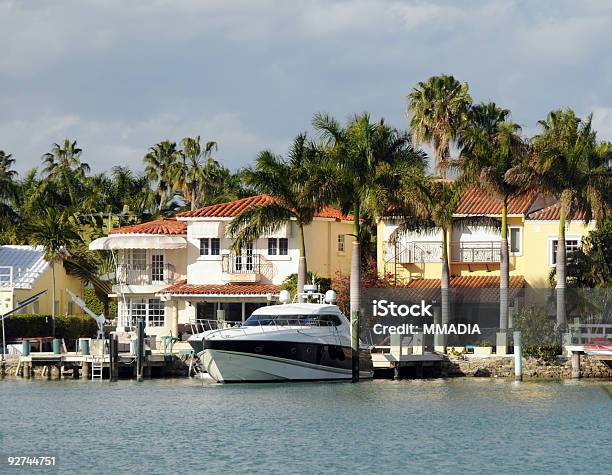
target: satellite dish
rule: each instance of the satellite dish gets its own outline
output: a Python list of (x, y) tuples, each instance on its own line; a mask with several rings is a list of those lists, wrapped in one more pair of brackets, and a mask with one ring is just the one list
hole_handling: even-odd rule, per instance
[(325, 294), (325, 302), (329, 303), (330, 304), (335, 304), (337, 299), (337, 295), (335, 291), (333, 290), (328, 290)]
[(281, 290), (279, 296), (279, 301), (284, 304), (290, 303), (291, 300), (291, 296), (289, 291), (287, 290)]

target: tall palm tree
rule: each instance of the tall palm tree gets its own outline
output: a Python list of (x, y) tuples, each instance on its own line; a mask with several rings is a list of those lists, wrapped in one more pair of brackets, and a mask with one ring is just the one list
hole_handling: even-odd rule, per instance
[(54, 207), (50, 207), (43, 210), (38, 216), (34, 216), (31, 223), (28, 226), (28, 237), (31, 244), (39, 245), (44, 248), (44, 258), (50, 263), (52, 274), (52, 301), (51, 308), (52, 314), (53, 336), (55, 336), (55, 321), (56, 311), (55, 307), (56, 297), (56, 284), (55, 267), (56, 263), (63, 261), (67, 255), (66, 249), (76, 240), (80, 239), (74, 229), (71, 217), (66, 210), (61, 211)]
[(456, 162), (463, 176), (472, 183), (477, 184), (501, 204), (500, 281), (500, 330), (506, 330), (508, 325), (509, 263), (508, 232), (507, 220), (508, 216), (508, 200), (521, 190), (517, 185), (509, 182), (506, 178), (506, 173), (521, 162), (527, 154), (528, 146), (520, 135), (520, 126), (507, 121), (510, 111), (498, 108), (493, 102), (473, 107), (469, 124), (463, 134), (463, 147), (460, 158)]
[(361, 308), (361, 223), (363, 215), (380, 215), (386, 208), (390, 197), (398, 185), (400, 176), (410, 177), (424, 171), (425, 155), (414, 148), (409, 134), (390, 127), (383, 120), (372, 122), (368, 113), (354, 116), (344, 128), (333, 117), (322, 114), (316, 114), (313, 119), (313, 125), (323, 142), (324, 152), (327, 156), (328, 178), (323, 190), (330, 200), (338, 202), (344, 212), (352, 212), (354, 239), (351, 252), (350, 293), (350, 306), (353, 354), (353, 380), (358, 379), (358, 355), (359, 315)]
[(596, 218), (597, 223), (602, 223), (609, 209), (606, 197), (612, 177), (610, 166), (610, 152), (608, 147), (600, 147), (596, 138), (596, 132), (592, 129), (591, 116), (583, 120), (577, 117), (571, 109), (551, 111), (545, 120), (538, 121), (542, 131), (532, 139), (533, 153), (519, 165), (508, 172), (508, 180), (523, 187), (534, 188), (559, 200), (559, 221), (556, 263), (556, 302), (557, 326), (561, 331), (566, 324), (565, 294), (567, 285), (565, 232), (566, 224), (578, 213), (583, 213), (586, 221)]
[(435, 169), (440, 176), (445, 177), (445, 168), (450, 157), (450, 145), (460, 139), (461, 132), (467, 120), (468, 113), (472, 100), (468, 92), (468, 83), (461, 83), (452, 76), (443, 75), (430, 77), (426, 82), (419, 82), (408, 96), (408, 104), (407, 111), (415, 143), (425, 142), (433, 145), (435, 161)]
[(450, 301), (449, 297), (450, 285), (449, 250), (450, 238), (452, 234), (453, 226), (480, 226), (492, 228), (498, 227), (498, 223), (495, 219), (483, 216), (454, 217), (461, 195), (470, 182), (462, 180), (449, 180), (426, 177), (417, 180), (410, 178), (403, 177), (402, 182), (395, 195), (393, 206), (396, 215), (400, 217), (401, 222), (391, 238), (394, 240), (407, 231), (417, 231), (423, 233), (442, 232), (441, 257), (442, 262), (440, 288), (441, 286), (441, 323), (448, 323), (450, 316)]
[(183, 158), (173, 167), (172, 176), (174, 182), (173, 191), (180, 189), (186, 202), (192, 210), (199, 208), (205, 192), (207, 178), (205, 170), (206, 166), (210, 165), (210, 161), (215, 161), (212, 157), (212, 151), (217, 149), (217, 143), (213, 141), (206, 142), (202, 148), (199, 135), (194, 138), (186, 137), (181, 141)]
[(144, 158), (145, 166), (145, 173), (150, 180), (157, 184), (156, 188), (156, 192), (159, 197), (159, 211), (164, 206), (172, 178), (172, 171), (182, 157), (181, 152), (177, 147), (176, 142), (172, 142), (165, 140), (150, 148)]
[(16, 184), (15, 180), (17, 176), (17, 172), (11, 169), (15, 162), (11, 155), (0, 149), (0, 215), (8, 215), (11, 210), (8, 202), (13, 196)]
[(295, 220), (297, 226), (299, 243), (298, 280), (297, 287), (299, 292), (303, 292), (307, 274), (306, 247), (304, 233), (304, 227), (312, 222), (316, 214), (324, 205), (320, 192), (324, 177), (316, 159), (316, 149), (308, 140), (305, 135), (298, 135), (293, 142), (286, 159), (267, 150), (260, 153), (256, 160), (255, 168), (244, 170), (244, 180), (259, 193), (270, 195), (271, 199), (266, 203), (246, 209), (233, 219), (228, 228), (229, 233), (235, 238), (234, 249), (236, 251), (261, 236), (275, 231), (290, 220)]
[(66, 195), (71, 204), (78, 204), (86, 175), (90, 170), (89, 164), (80, 161), (82, 149), (78, 148), (76, 140), (72, 141), (66, 138), (62, 144), (54, 143), (50, 152), (44, 154), (42, 158), (44, 166), (43, 171), (47, 180), (55, 184), (59, 192)]

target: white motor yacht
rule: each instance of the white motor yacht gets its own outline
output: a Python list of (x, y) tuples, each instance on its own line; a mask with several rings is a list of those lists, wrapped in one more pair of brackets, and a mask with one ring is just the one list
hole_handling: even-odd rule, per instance
[[(306, 381), (327, 380), (350, 380), (352, 376), (352, 354), (349, 321), (335, 304), (335, 293), (330, 291), (325, 295), (312, 291), (297, 295), (298, 300), (317, 303), (288, 303), (263, 307), (255, 310), (242, 326), (206, 331), (190, 338), (190, 342), (195, 349), (202, 348), (201, 359), (204, 368), (215, 381), (227, 383), (240, 382)], [(360, 353), (360, 378), (371, 378), (373, 374), (370, 350), (363, 344)], [(283, 291), (280, 300), (289, 301), (288, 292)]]

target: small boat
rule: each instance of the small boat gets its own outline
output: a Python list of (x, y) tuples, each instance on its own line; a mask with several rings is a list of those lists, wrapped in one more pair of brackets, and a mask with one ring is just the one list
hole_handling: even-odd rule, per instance
[[(324, 295), (311, 290), (297, 296), (298, 301), (305, 300), (310, 303), (289, 302), (289, 295), (283, 291), (280, 299), (284, 304), (262, 307), (254, 311), (242, 326), (208, 331), (200, 334), (202, 346), (201, 360), (204, 368), (214, 380), (221, 383), (344, 380), (350, 380), (352, 376), (352, 354), (349, 321), (335, 304), (335, 292), (329, 291)], [(369, 347), (362, 345), (360, 349), (360, 378), (370, 378), (374, 375)]]
[(594, 338), (591, 343), (584, 345), (584, 351), (587, 355), (594, 356), (612, 356), (612, 343), (609, 339), (603, 338)]

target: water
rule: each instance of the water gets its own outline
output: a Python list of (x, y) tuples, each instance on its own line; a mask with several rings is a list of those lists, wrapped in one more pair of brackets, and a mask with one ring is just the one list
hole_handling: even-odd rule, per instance
[[(49, 473), (320, 473), (359, 472), (372, 473), (462, 473), (466, 472), (517, 473), (538, 472), (608, 474), (612, 472), (612, 400), (612, 383), (576, 382), (513, 382), (501, 380), (479, 379), (349, 383), (266, 385), (213, 385), (194, 380), (121, 381), (117, 383), (81, 381), (32, 381), (7, 379), (1, 382), (0, 451), (1, 455), (56, 455), (60, 467)], [(0, 473), (11, 473), (6, 466), (0, 465)], [(22, 469), (12, 473), (27, 473)]]

